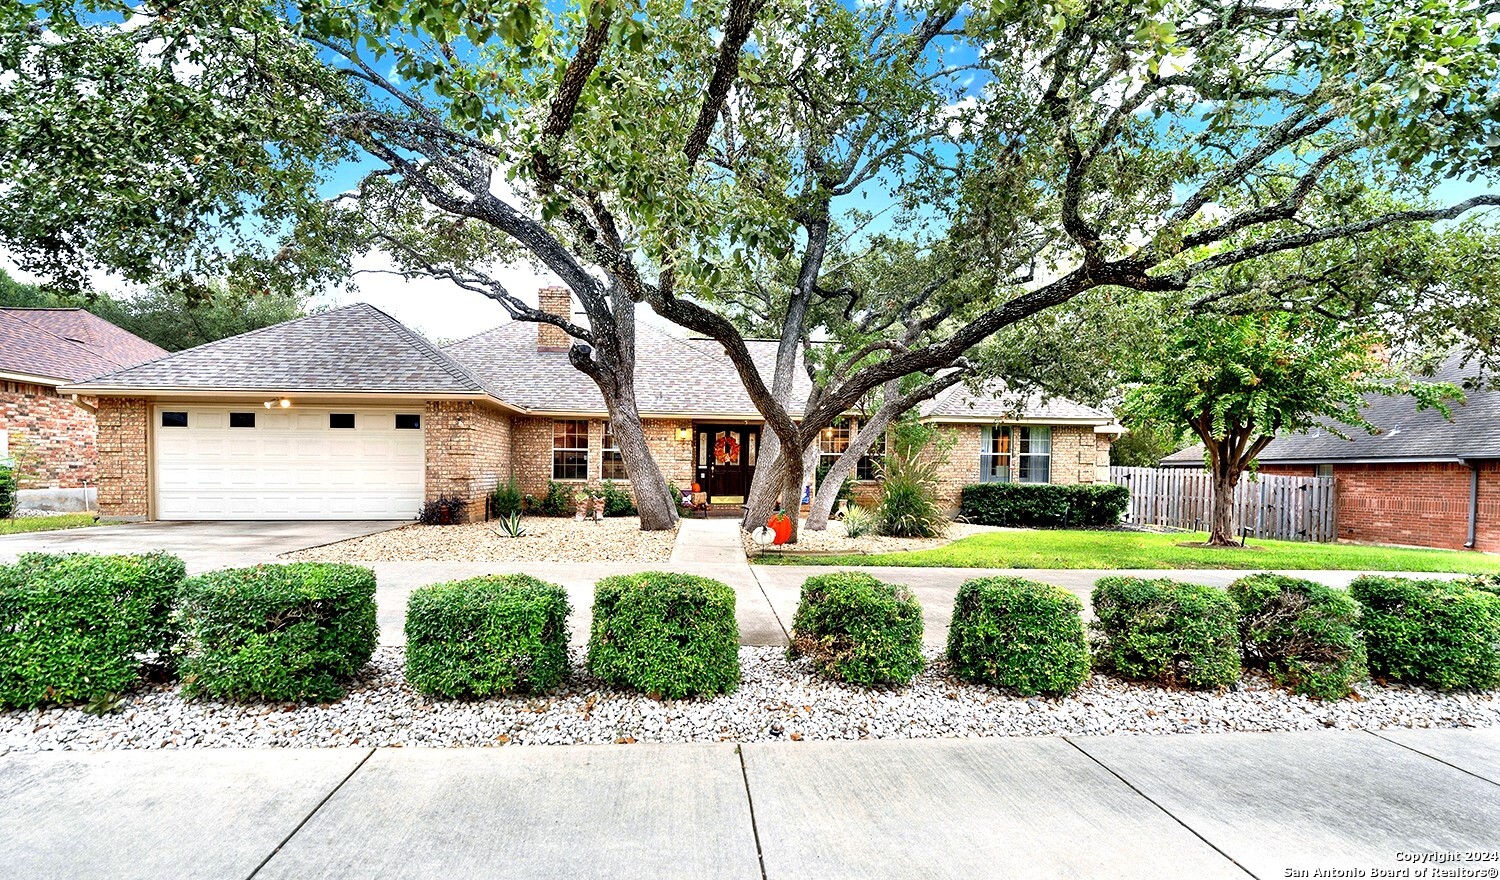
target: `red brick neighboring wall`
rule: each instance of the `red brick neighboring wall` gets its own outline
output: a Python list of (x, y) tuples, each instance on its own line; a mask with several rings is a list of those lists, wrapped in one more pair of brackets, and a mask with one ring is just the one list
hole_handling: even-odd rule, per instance
[[(1396, 463), (1388, 464), (1335, 464), (1334, 469), (1337, 532), (1341, 540), (1461, 549), (1467, 539), (1471, 475), (1469, 467), (1456, 463)], [(1500, 461), (1479, 462), (1479, 493), (1475, 549), (1500, 553)], [(1313, 466), (1267, 465), (1262, 467), (1262, 473), (1301, 476), (1313, 476)]]
[(0, 381), (0, 429), (8, 433), (10, 455), (17, 460), (18, 489), (77, 488), (96, 485), (95, 416), (66, 397), (59, 395), (54, 387), (9, 381)]
[(101, 517), (143, 519), (149, 515), (150, 491), (148, 468), (150, 459), (148, 438), (149, 408), (142, 398), (101, 398), (96, 418), (98, 433), (97, 441), (99, 482), (97, 496)]

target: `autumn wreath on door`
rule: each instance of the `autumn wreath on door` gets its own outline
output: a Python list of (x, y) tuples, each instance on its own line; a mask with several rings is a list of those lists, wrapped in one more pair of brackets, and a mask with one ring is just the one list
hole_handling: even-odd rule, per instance
[(725, 433), (719, 436), (714, 447), (715, 464), (728, 464), (737, 462), (740, 454), (740, 445), (733, 435)]

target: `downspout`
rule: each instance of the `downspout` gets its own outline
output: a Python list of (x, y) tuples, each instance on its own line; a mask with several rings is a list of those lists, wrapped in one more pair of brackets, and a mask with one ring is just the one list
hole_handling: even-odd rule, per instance
[(1462, 461), (1471, 470), (1468, 517), (1467, 526), (1467, 539), (1463, 546), (1466, 549), (1474, 549), (1476, 544), (1479, 478), (1479, 469), (1477, 463), (1469, 458)]

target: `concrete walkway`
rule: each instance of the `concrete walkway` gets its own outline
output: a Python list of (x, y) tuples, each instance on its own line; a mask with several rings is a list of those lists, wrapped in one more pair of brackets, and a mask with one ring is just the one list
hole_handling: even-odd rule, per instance
[(768, 880), (864, 878), (1265, 878), (1413, 867), (1412, 855), (1500, 851), (1500, 730), (1402, 731), (1190, 736), (540, 747), (457, 750), (240, 750), (11, 754), (0, 759), (0, 875), (33, 878), (614, 878), (738, 878)]
[(739, 519), (733, 518), (705, 519), (685, 518), (679, 521), (678, 533), (671, 557), (672, 563), (697, 563), (717, 565), (747, 564), (747, 559), (740, 536)]

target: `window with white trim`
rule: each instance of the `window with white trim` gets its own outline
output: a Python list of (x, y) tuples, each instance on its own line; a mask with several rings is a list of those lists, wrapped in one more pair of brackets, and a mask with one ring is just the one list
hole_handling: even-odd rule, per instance
[(824, 469), (830, 468), (848, 447), (852, 433), (852, 424), (846, 419), (839, 419), (832, 425), (823, 429), (819, 436), (820, 449), (819, 464)]
[(855, 479), (865, 481), (875, 480), (879, 471), (879, 466), (886, 452), (886, 436), (883, 432), (880, 436), (876, 437), (864, 454), (859, 459), (856, 465)]
[(982, 433), (980, 459), (980, 483), (1009, 482), (1011, 478), (1011, 429), (1006, 425), (985, 426)]
[(1018, 431), (1019, 462), (1018, 473), (1018, 482), (1029, 483), (1050, 483), (1051, 427), (1037, 426), (1021, 426)]
[(623, 457), (610, 424), (607, 420), (604, 424), (603, 443), (601, 458), (601, 475), (603, 480), (618, 481), (624, 481), (629, 479), (623, 462)]
[(552, 472), (554, 480), (568, 480), (579, 481), (588, 479), (588, 422), (584, 420), (554, 420), (553, 453), (553, 463)]

